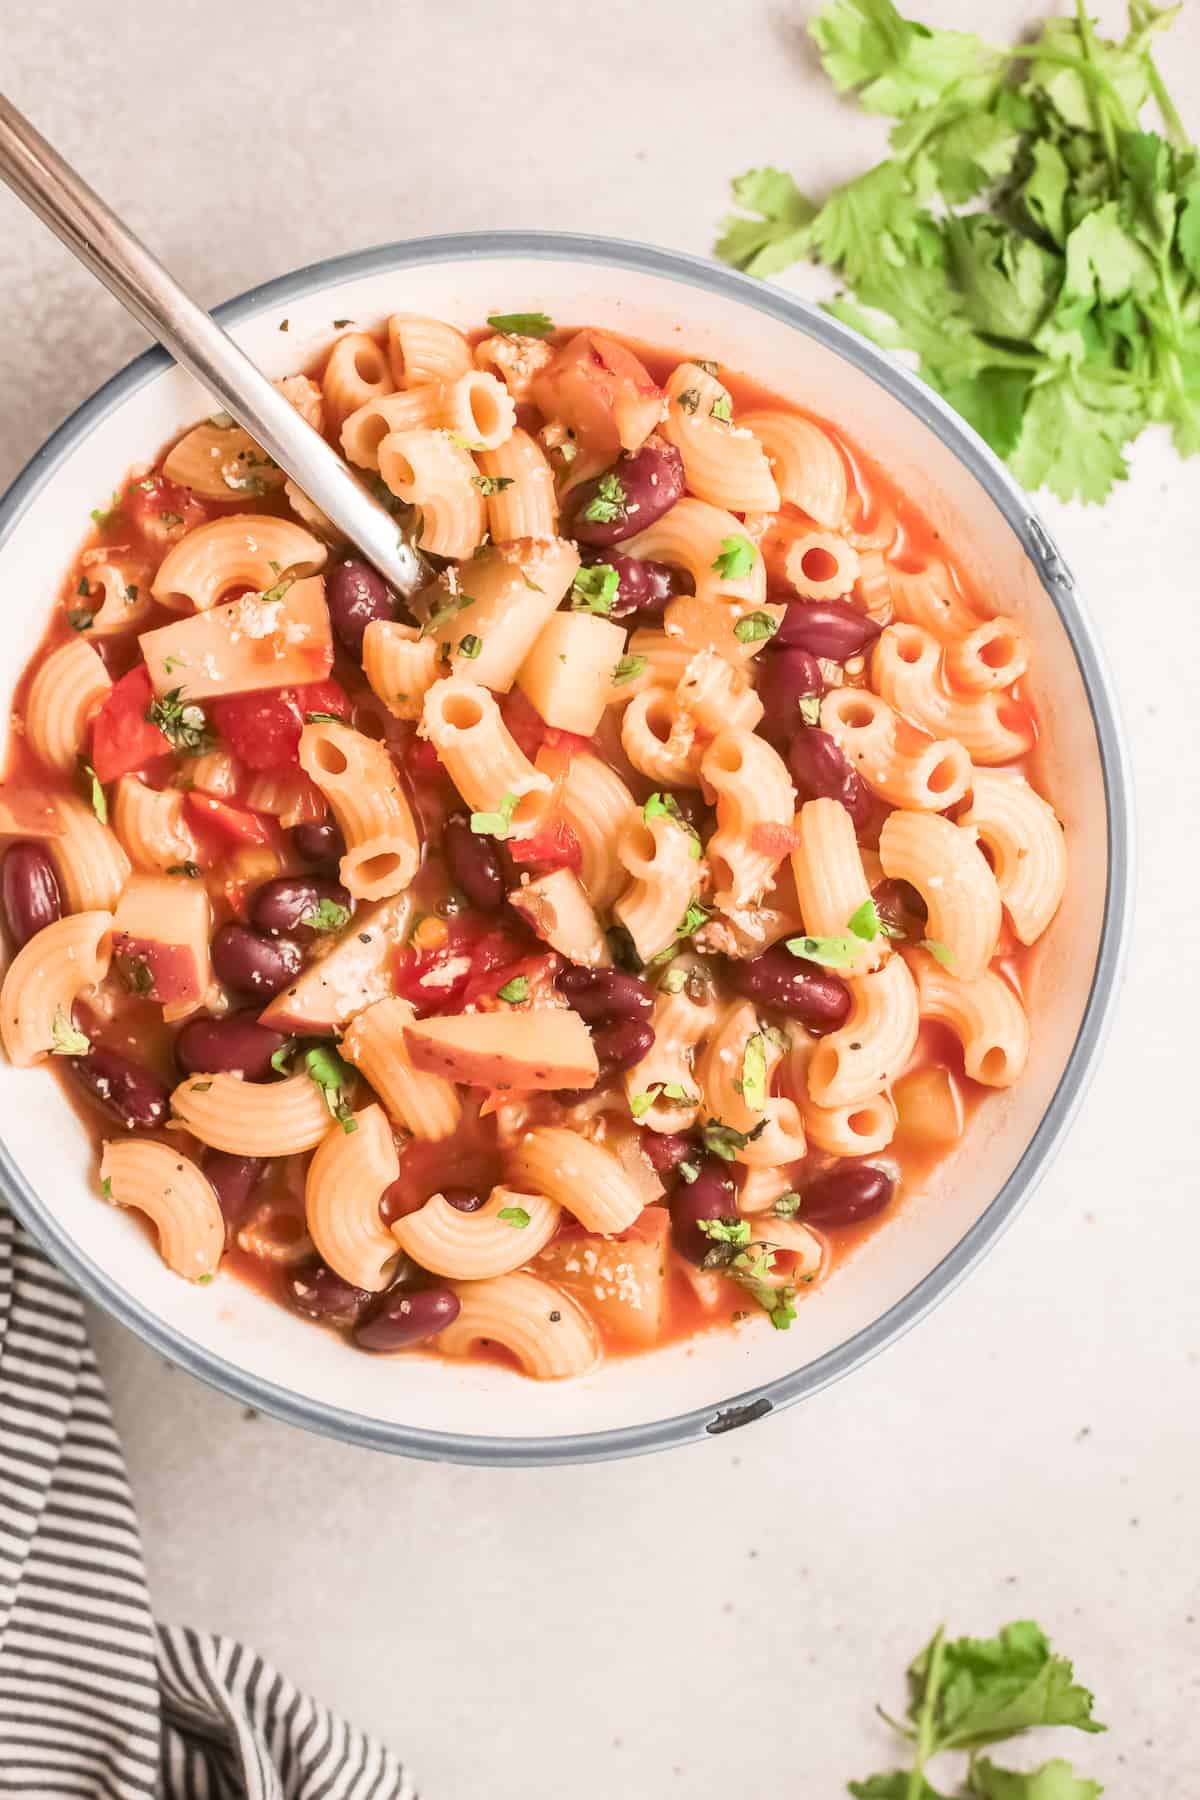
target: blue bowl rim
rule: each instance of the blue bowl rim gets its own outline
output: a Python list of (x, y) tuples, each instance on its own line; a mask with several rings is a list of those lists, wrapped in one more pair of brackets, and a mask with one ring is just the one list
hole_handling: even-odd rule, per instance
[[(1095, 972), (1076, 1041), (1037, 1129), (1009, 1178), (974, 1225), (933, 1269), (879, 1318), (810, 1364), (743, 1392), (668, 1419), (598, 1432), (546, 1437), (499, 1438), (417, 1429), (352, 1413), (268, 1382), (187, 1341), (108, 1278), (80, 1252), (0, 1142), (0, 1190), (35, 1239), (88, 1297), (170, 1360), (238, 1400), (299, 1426), (363, 1446), (424, 1459), (510, 1467), (593, 1461), (647, 1453), (722, 1433), (814, 1394), (859, 1367), (917, 1323), (960, 1282), (1001, 1235), (1046, 1172), (1086, 1091), (1111, 1020), (1128, 941), (1133, 891), (1132, 782), (1115, 699), (1100, 649), (1080, 608), (1069, 571), (1028, 499), (982, 439), (928, 387), (850, 329), (806, 302), (697, 256), (628, 240), (549, 231), (509, 230), (448, 234), (389, 243), (325, 259), (259, 285), (216, 308), (214, 316), (228, 328), (276, 304), (289, 304), (343, 281), (435, 263), (514, 256), (571, 261), (654, 275), (717, 293), (800, 330), (869, 376), (938, 436), (981, 485), (1025, 548), (1067, 631), (1089, 700), (1101, 756), (1109, 841), (1109, 877)], [(81, 439), (173, 362), (164, 350), (154, 346), (122, 369), (77, 408), (34, 455), (0, 500), (0, 552), (26, 509)]]

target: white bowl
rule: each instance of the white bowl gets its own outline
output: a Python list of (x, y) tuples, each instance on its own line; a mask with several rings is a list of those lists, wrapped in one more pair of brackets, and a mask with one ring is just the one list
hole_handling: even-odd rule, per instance
[[(590, 1377), (562, 1384), (535, 1383), (498, 1368), (412, 1356), (368, 1357), (234, 1280), (193, 1288), (167, 1271), (136, 1221), (98, 1201), (91, 1141), (47, 1073), (0, 1067), (0, 1183), (22, 1221), (87, 1294), (170, 1358), (255, 1407), (356, 1442), (419, 1456), (516, 1465), (634, 1454), (732, 1428), (813, 1392), (861, 1363), (915, 1322), (979, 1260), (1032, 1190), (1071, 1119), (1098, 1051), (1117, 982), (1131, 900), (1130, 785), (1112, 697), (1069, 573), (1023, 494), (979, 439), (926, 388), (845, 328), (788, 296), (703, 261), (632, 244), (563, 235), (519, 232), (436, 238), (384, 247), (301, 269), (227, 304), (217, 316), (270, 376), (300, 369), (332, 338), (335, 317), (373, 325), (400, 308), (474, 326), (488, 313), (540, 308), (568, 325), (592, 324), (728, 364), (830, 420), (902, 481), (983, 593), (1021, 619), (1035, 639), (1034, 692), (1044, 732), (1046, 784), (1066, 822), (1072, 856), (1070, 887), (1037, 969), (1032, 1058), (1020, 1085), (988, 1099), (965, 1145), (844, 1270), (806, 1300), (791, 1331), (717, 1331), (647, 1356), (611, 1361)], [(211, 408), (201, 388), (157, 350), (138, 359), (97, 393), (38, 452), (0, 505), (0, 588), (11, 600), (0, 655), (0, 689), (9, 694), (44, 629), (49, 607), (91, 508), (103, 505), (124, 472)]]

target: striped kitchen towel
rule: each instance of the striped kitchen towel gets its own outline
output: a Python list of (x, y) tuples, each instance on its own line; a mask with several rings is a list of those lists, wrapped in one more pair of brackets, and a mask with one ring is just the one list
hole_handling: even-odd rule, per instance
[(150, 1611), (138, 1529), (119, 1444), (76, 1294), (6, 1211), (0, 1211), (0, 1793), (35, 1800), (416, 1800), (412, 1781), (396, 1757), (305, 1696), (258, 1656), (229, 1639), (156, 1623)]

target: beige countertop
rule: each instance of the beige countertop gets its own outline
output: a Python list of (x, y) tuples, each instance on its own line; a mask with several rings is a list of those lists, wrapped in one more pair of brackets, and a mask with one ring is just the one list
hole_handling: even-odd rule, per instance
[[(755, 1428), (662, 1458), (525, 1474), (389, 1461), (256, 1417), (176, 1371), (104, 1318), (94, 1323), (141, 1510), (152, 1586), (162, 1616), (244, 1636), (315, 1692), (397, 1745), (431, 1800), (724, 1800), (724, 1795), (829, 1797), (889, 1760), (872, 1702), (899, 1705), (901, 1668), (939, 1620), (971, 1633), (1032, 1614), (1076, 1662), (1112, 1732), (1067, 1748), (1121, 1800), (1194, 1800), (1200, 1755), (1196, 1495), (1200, 1479), (1200, 1342), (1194, 1022), (1200, 1007), (1200, 959), (1190, 947), (1200, 868), (1195, 682), (1200, 669), (1195, 550), (1200, 474), (1151, 437), (1135, 450), (1133, 479), (1102, 512), (1044, 504), (1110, 653), (1132, 743), (1141, 815), (1140, 919), (1114, 1035), (1069, 1141), (1039, 1193), (983, 1267), (920, 1328), (844, 1384)], [(462, 0), (288, 0), (272, 6), (174, 0), (39, 0), (4, 20), (4, 86), (207, 303), (308, 261), (394, 237), (501, 224), (572, 228), (706, 250), (730, 174), (762, 161), (793, 167), (816, 192), (867, 164), (883, 129), (837, 101), (805, 50), (802, 6), (611, 0), (603, 8)], [(69, 410), (143, 343), (138, 330), (16, 203), (0, 193), (0, 486)], [(1200, 4), (1191, 0), (1164, 62), (1186, 116), (1200, 127)], [(1005, 41), (1043, 10), (1014, 0), (978, 0), (971, 25)], [(921, 17), (962, 24), (955, 0), (923, 0)]]

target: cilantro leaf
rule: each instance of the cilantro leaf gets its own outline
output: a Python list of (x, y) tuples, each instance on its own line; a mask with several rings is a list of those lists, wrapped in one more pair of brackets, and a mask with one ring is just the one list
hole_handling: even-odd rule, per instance
[(543, 338), (552, 333), (556, 328), (551, 318), (543, 312), (531, 312), (491, 315), (487, 316), (487, 323), (495, 331), (505, 334)]
[(299, 923), (318, 933), (329, 933), (341, 931), (349, 921), (350, 913), (347, 907), (327, 897), (322, 897), (317, 905), (301, 915)]
[(270, 1066), (278, 1073), (287, 1077), (291, 1072), (291, 1059), (297, 1047), (296, 1039), (288, 1037), (272, 1054), (270, 1060)]
[(765, 1110), (767, 1098), (766, 1075), (767, 1066), (766, 1040), (762, 1033), (756, 1033), (747, 1040), (743, 1054), (741, 1073), (741, 1087), (742, 1097), (747, 1107), (756, 1112)]
[(694, 860), (700, 860), (702, 853), (701, 841), (695, 829), (684, 816), (675, 796), (669, 793), (654, 792), (647, 799), (642, 808), (643, 818), (648, 825), (654, 817), (665, 817), (689, 834), (689, 852)]
[(648, 666), (648, 658), (643, 654), (624, 655), (614, 667), (612, 677), (613, 685), (624, 685), (638, 678)]
[(157, 726), (175, 750), (198, 755), (211, 748), (215, 740), (204, 711), (200, 706), (183, 702), (184, 688), (177, 687), (153, 702), (145, 713), (146, 721)]
[(55, 1010), (52, 1022), (52, 1053), (56, 1055), (87, 1055), (91, 1049), (90, 1041), (84, 1033), (75, 1025), (74, 1021), (62, 1007)]
[(626, 489), (619, 476), (610, 471), (600, 477), (596, 486), (596, 490), (580, 515), (585, 522), (613, 523), (624, 515), (628, 497)]
[(93, 812), (101, 824), (108, 824), (107, 802), (104, 788), (91, 764), (84, 762), (79, 765), (81, 777), (85, 785)]
[(779, 627), (779, 620), (764, 611), (754, 611), (739, 618), (734, 625), (733, 634), (738, 642), (755, 642), (764, 641), (774, 635)]
[(1014, 1771), (998, 1767), (985, 1757), (974, 1760), (970, 1770), (971, 1794), (978, 1800), (1098, 1800), (1103, 1791), (1101, 1784), (1076, 1775), (1070, 1764), (1063, 1759), (1054, 1759), (1029, 1772)]
[(477, 475), (472, 478), (473, 485), (477, 487), (484, 498), (503, 492), (508, 486), (512, 485), (515, 478), (501, 477), (486, 475)]
[(899, 117), (937, 100), (948, 85), (995, 62), (995, 54), (975, 35), (930, 28), (901, 17), (889, 0), (834, 0), (808, 26), (826, 71), (840, 92), (857, 89), (859, 101), (867, 110)]
[(572, 608), (605, 615), (611, 612), (618, 595), (620, 580), (618, 570), (609, 564), (597, 564), (580, 568), (575, 575), (570, 597)]
[(833, 969), (849, 967), (863, 951), (863, 940), (855, 934), (850, 933), (846, 935), (821, 937), (803, 936), (786, 940), (786, 947), (790, 953), (799, 958)]
[(497, 990), (497, 997), (508, 1004), (514, 1005), (524, 1003), (528, 998), (528, 978), (523, 976), (518, 976), (511, 979)]
[(489, 812), (472, 812), (469, 822), (471, 831), (479, 835), (490, 835), (503, 840), (511, 835), (512, 820), (520, 797), (511, 792), (506, 792), (500, 799), (497, 810)]
[(527, 1210), (520, 1206), (515, 1205), (501, 1208), (495, 1216), (518, 1229), (524, 1229), (531, 1223), (531, 1216)]
[(720, 552), (711, 565), (725, 580), (739, 580), (748, 577), (754, 567), (758, 553), (754, 545), (746, 537), (731, 535), (720, 540)]
[(711, 1153), (726, 1161), (734, 1161), (737, 1151), (743, 1149), (765, 1131), (767, 1121), (763, 1120), (748, 1132), (743, 1133), (715, 1118), (707, 1121), (702, 1128), (702, 1138), (705, 1148)]
[(799, 191), (791, 175), (770, 167), (750, 171), (732, 182), (734, 204), (758, 218), (744, 218), (732, 213), (726, 217), (715, 253), (724, 261), (755, 276), (765, 277), (783, 270), (801, 258), (809, 247), (811, 223), (817, 212), (816, 206)]
[(358, 1128), (345, 1096), (345, 1091), (354, 1078), (354, 1071), (331, 1046), (319, 1045), (306, 1050), (303, 1060), (304, 1071), (319, 1088), (330, 1115), (340, 1123), (344, 1132), (350, 1134)]

